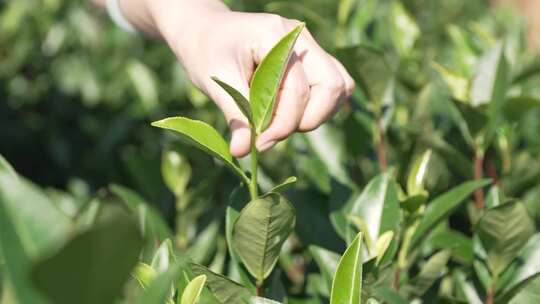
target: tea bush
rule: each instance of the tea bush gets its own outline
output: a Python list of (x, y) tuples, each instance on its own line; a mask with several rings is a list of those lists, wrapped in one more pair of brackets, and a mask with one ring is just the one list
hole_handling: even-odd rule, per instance
[[(540, 299), (540, 235), (536, 226), (540, 218), (540, 61), (526, 46), (524, 22), (513, 12), (478, 1), (369, 0), (229, 1), (231, 6), (244, 10), (266, 11), (302, 20), (325, 46), (343, 62), (359, 86), (334, 119), (313, 132), (297, 134), (263, 155), (252, 149), (250, 158), (236, 160), (229, 153), (224, 122), (213, 105), (187, 81), (181, 69), (163, 46), (121, 32), (78, 1), (47, 0), (35, 9), (36, 1), (16, 1), (0, 4), (0, 137), (0, 303), (274, 303), (305, 304), (332, 303), (538, 303)], [(249, 121), (254, 139), (268, 126), (282, 75), (301, 26), (283, 38), (256, 69), (249, 96), (243, 96), (232, 86), (213, 78), (233, 99)]]

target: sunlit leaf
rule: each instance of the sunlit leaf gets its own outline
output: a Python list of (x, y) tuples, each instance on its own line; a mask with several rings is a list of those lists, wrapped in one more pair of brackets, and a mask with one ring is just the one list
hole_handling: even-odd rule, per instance
[(362, 280), (362, 233), (359, 233), (352, 243), (349, 246), (339, 261), (333, 282), (330, 300), (330, 304), (361, 304)]
[(431, 156), (431, 150), (428, 150), (422, 154), (423, 155), (416, 160), (409, 171), (409, 174), (407, 180), (407, 192), (409, 196), (421, 194), (425, 192), (424, 183), (426, 177), (428, 172), (428, 166)]
[(250, 99), (253, 118), (257, 132), (259, 133), (266, 129), (270, 122), (272, 117), (280, 84), (291, 56), (294, 45), (297, 39), (304, 28), (303, 24), (297, 27), (279, 41), (263, 59), (257, 68), (253, 76), (250, 88)]
[(211, 126), (201, 121), (193, 120), (183, 117), (172, 117), (151, 123), (153, 126), (174, 131), (180, 134), (190, 143), (209, 154), (221, 160), (239, 176), (243, 177), (243, 171), (235, 164), (228, 145), (220, 134)]
[(179, 278), (182, 268), (181, 264), (177, 263), (172, 265), (167, 271), (160, 274), (154, 279), (150, 285), (146, 288), (141, 296), (137, 300), (136, 304), (157, 303), (171, 303), (174, 295), (174, 291), (173, 286), (175, 285), (175, 281)]
[(206, 281), (206, 275), (200, 275), (198, 276), (192, 280), (190, 282), (187, 286), (183, 292), (181, 299), (180, 304), (197, 304), (199, 300), (200, 295), (202, 291)]

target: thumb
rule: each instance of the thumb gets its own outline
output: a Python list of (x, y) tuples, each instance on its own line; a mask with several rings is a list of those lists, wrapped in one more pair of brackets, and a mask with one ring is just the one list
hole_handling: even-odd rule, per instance
[[(210, 81), (207, 87), (207, 93), (213, 100), (223, 113), (231, 131), (231, 137), (230, 146), (231, 154), (235, 157), (244, 157), (250, 152), (251, 142), (251, 132), (247, 118), (243, 114), (240, 110), (231, 96), (226, 91), (213, 81)], [(247, 81), (242, 81), (240, 77), (223, 76), (215, 75), (221, 80), (225, 82), (237, 90), (245, 96), (248, 96), (249, 89)]]

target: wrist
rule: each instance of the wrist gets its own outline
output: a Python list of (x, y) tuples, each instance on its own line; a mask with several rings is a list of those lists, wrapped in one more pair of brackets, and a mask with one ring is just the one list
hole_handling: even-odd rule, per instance
[(156, 29), (160, 35), (169, 45), (175, 52), (178, 46), (184, 43), (189, 43), (190, 38), (197, 33), (200, 29), (205, 27), (212, 19), (212, 14), (227, 12), (231, 10), (220, 0), (145, 0), (146, 4)]

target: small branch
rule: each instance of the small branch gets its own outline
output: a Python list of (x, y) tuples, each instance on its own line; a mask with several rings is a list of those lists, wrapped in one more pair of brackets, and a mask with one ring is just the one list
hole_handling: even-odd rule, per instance
[[(477, 180), (481, 180), (483, 177), (484, 152), (480, 150), (476, 150), (474, 158), (474, 179)], [(484, 191), (482, 188), (478, 188), (480, 189), (475, 190), (474, 194), (476, 207), (478, 210), (482, 210), (485, 206)]]
[(397, 267), (394, 274), (393, 284), (393, 288), (397, 291), (399, 291), (400, 287), (401, 273), (401, 268), (399, 267)]
[(258, 297), (262, 297), (264, 296), (264, 292), (263, 283), (261, 282), (257, 282), (256, 285), (256, 292)]
[(493, 283), (491, 287), (489, 289), (486, 296), (485, 304), (494, 304), (495, 295), (496, 289), (495, 283)]
[(251, 153), (251, 182), (249, 186), (250, 196), (252, 200), (258, 198), (258, 183), (257, 179), (258, 171), (258, 154), (257, 149), (255, 145), (256, 139), (256, 133), (252, 128)]
[(487, 175), (492, 179), (494, 184), (500, 187), (501, 187), (501, 182), (499, 178), (497, 173), (497, 169), (492, 159), (488, 159), (487, 164)]
[(382, 126), (382, 122), (380, 121), (379, 121), (376, 126), (377, 132), (378, 132), (377, 153), (378, 160), (381, 171), (386, 171), (387, 167), (386, 151), (384, 130)]

